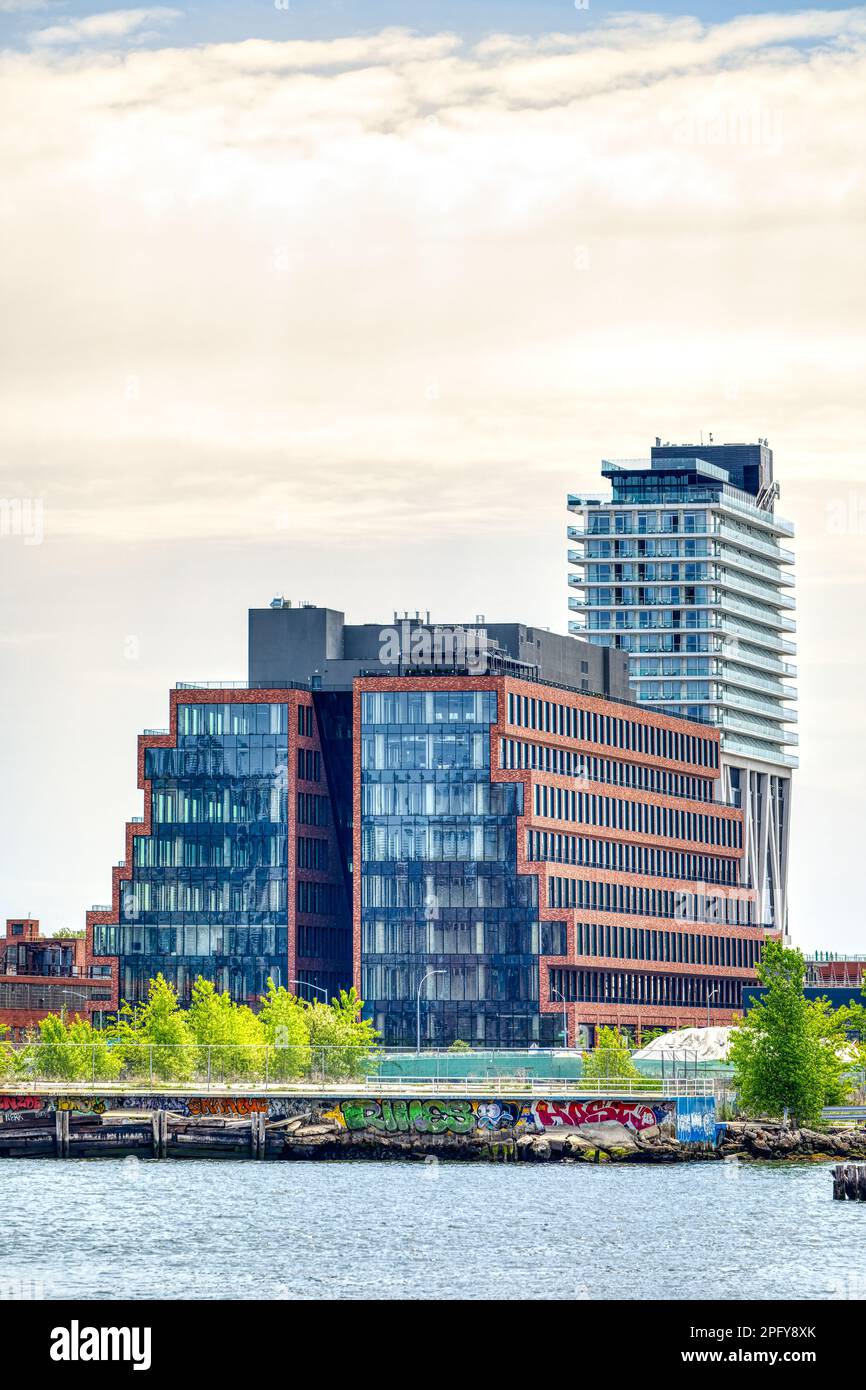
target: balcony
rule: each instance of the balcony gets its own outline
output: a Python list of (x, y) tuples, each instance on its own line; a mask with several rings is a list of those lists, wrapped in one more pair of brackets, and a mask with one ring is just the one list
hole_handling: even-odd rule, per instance
[(794, 609), (796, 600), (789, 594), (780, 592), (761, 584), (757, 584), (745, 578), (737, 571), (720, 568), (717, 572), (718, 585), (726, 590), (752, 595), (770, 607)]
[(728, 686), (713, 698), (719, 705), (756, 714), (777, 721), (793, 723), (798, 721), (797, 713), (790, 706), (764, 700), (745, 691)]
[(799, 760), (797, 756), (782, 753), (779, 749), (751, 739), (723, 730), (722, 745), (723, 751), (728, 754), (740, 755), (762, 761), (766, 761), (785, 767), (795, 769), (799, 766)]
[(738, 622), (735, 618), (726, 613), (723, 617), (715, 626), (723, 629), (725, 633), (735, 637), (742, 637), (746, 642), (760, 646), (765, 646), (779, 652), (792, 655), (796, 654), (796, 644), (782, 638), (777, 633), (742, 622)]
[(720, 605), (724, 611), (740, 615), (757, 623), (761, 623), (774, 630), (796, 632), (796, 622), (758, 604), (738, 600), (727, 596)]
[(779, 564), (795, 564), (795, 556), (793, 552), (777, 545), (770, 541), (720, 521), (715, 528), (714, 533), (720, 539), (727, 540), (744, 549), (763, 555)]
[(781, 566), (775, 567), (757, 559), (753, 554), (745, 553), (724, 542), (716, 542), (713, 552), (719, 563), (727, 569), (741, 570), (749, 575), (766, 579), (771, 585), (789, 588), (795, 584), (793, 571)]

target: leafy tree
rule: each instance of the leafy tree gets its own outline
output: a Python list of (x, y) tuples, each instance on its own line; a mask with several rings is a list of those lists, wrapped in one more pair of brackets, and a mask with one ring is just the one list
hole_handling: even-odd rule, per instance
[(818, 1124), (824, 1104), (840, 1102), (846, 1096), (844, 1047), (847, 1010), (833, 1011), (826, 1000), (808, 1001), (804, 994), (805, 964), (802, 952), (768, 940), (756, 973), (766, 991), (731, 1033), (729, 1058), (734, 1068), (734, 1083), (741, 1107), (749, 1113), (781, 1116), (787, 1109), (797, 1124)]
[(147, 1001), (134, 1008), (124, 1001), (115, 1020), (106, 1029), (107, 1036), (112, 1039), (123, 1060), (125, 1070), (134, 1075), (152, 1074), (154, 1078), (169, 1082), (182, 1082), (192, 1078), (192, 1046), (193, 1038), (186, 1015), (179, 1005), (177, 993), (160, 972), (155, 978), (149, 981)]
[(212, 981), (198, 977), (192, 986), (192, 1001), (187, 1017), (193, 1040), (198, 1046), (196, 1065), (201, 1072), (208, 1070), (212, 1078), (224, 1080), (255, 1078), (264, 1075), (264, 1029), (259, 1017), (248, 1006), (235, 1003), (228, 992), (218, 992)]
[(269, 1051), (267, 1066), (269, 1078), (288, 1079), (303, 1076), (309, 1071), (311, 1062), (310, 1033), (307, 1018), (308, 1008), (283, 986), (277, 987), (269, 977), (266, 995), (262, 996), (262, 1006), (259, 1017)]
[(627, 1039), (621, 1034), (619, 1029), (600, 1027), (597, 1034), (595, 1051), (583, 1055), (583, 1077), (591, 1079), (627, 1079), (640, 1077), (640, 1073), (632, 1061)]
[(464, 1040), (460, 1039), (455, 1039), (450, 1046), (448, 1050), (453, 1053), (461, 1053), (470, 1052), (471, 1050), (470, 1044)]
[(313, 1066), (327, 1077), (351, 1078), (363, 1075), (369, 1068), (373, 1049), (380, 1036), (370, 1020), (360, 1018), (363, 1002), (352, 987), (348, 992), (341, 990), (338, 998), (333, 999), (330, 1006), (319, 1003), (307, 1004), (305, 1010), (313, 1056)]
[(38, 1021), (38, 1040), (33, 1048), (33, 1068), (36, 1075), (45, 1078), (82, 1082), (113, 1079), (119, 1074), (122, 1062), (120, 1055), (112, 1052), (105, 1034), (93, 1028), (89, 1020), (83, 1020), (77, 1015), (67, 1024), (61, 1015), (51, 1014)]

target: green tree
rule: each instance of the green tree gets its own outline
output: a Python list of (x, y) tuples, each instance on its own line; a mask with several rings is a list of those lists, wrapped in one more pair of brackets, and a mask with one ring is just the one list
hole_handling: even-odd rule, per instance
[(219, 992), (211, 981), (198, 977), (192, 986), (192, 1000), (188, 1015), (189, 1026), (194, 1042), (198, 1045), (196, 1064), (201, 1072), (207, 1070), (213, 1080), (256, 1079), (264, 1075), (265, 1053), (265, 1032), (259, 1017), (248, 1006), (235, 1003), (228, 992)]
[(259, 1016), (266, 1043), (269, 1049), (267, 1067), (269, 1079), (295, 1079), (308, 1073), (311, 1063), (310, 1032), (307, 1019), (308, 1008), (284, 987), (275, 985), (270, 977), (267, 983), (267, 993), (262, 997), (262, 1006)]
[(333, 999), (330, 1006), (316, 1002), (306, 1006), (306, 1018), (309, 1030), (313, 1067), (324, 1076), (330, 1078), (350, 1078), (362, 1075), (369, 1071), (373, 1058), (373, 1051), (380, 1036), (370, 1020), (361, 1018), (363, 1003), (353, 987), (349, 992), (341, 990), (338, 998)]
[(94, 1030), (89, 1020), (83, 1020), (77, 1014), (68, 1024), (61, 1015), (49, 1014), (38, 1022), (38, 1039), (32, 1050), (34, 1077), (82, 1082), (114, 1079), (120, 1073), (122, 1058), (110, 1048), (106, 1035), (101, 1030)]
[(583, 1055), (583, 1074), (584, 1078), (605, 1080), (632, 1079), (639, 1077), (640, 1073), (632, 1061), (627, 1039), (620, 1033), (619, 1029), (600, 1027), (597, 1034), (595, 1051)]
[(824, 1104), (841, 1102), (846, 1096), (844, 1047), (847, 1010), (833, 1011), (826, 1000), (808, 1001), (804, 994), (805, 964), (802, 952), (768, 940), (756, 973), (766, 991), (731, 1032), (729, 1059), (734, 1069), (734, 1084), (741, 1107), (748, 1113), (778, 1117), (788, 1110), (796, 1124), (818, 1124)]
[(181, 1083), (191, 1078), (193, 1071), (193, 1038), (185, 1013), (180, 1007), (176, 991), (160, 973), (149, 981), (147, 1001), (134, 1008), (124, 1001), (115, 1020), (105, 1030), (122, 1058), (125, 1074), (133, 1076), (151, 1076), (161, 1081)]

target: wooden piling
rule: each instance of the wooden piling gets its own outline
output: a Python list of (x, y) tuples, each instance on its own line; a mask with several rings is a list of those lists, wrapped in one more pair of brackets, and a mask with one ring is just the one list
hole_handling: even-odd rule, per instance
[(838, 1200), (846, 1200), (866, 1202), (866, 1164), (840, 1164), (833, 1168), (833, 1199)]
[(55, 1152), (57, 1158), (69, 1158), (69, 1125), (70, 1115), (68, 1110), (58, 1109), (55, 1118)]

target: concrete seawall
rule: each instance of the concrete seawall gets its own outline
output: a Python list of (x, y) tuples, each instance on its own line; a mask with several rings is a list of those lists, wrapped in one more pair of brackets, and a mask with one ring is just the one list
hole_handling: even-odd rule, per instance
[(254, 1095), (168, 1092), (140, 1094), (0, 1094), (0, 1157), (129, 1155), (148, 1157), (218, 1156), (286, 1159), (380, 1157), (487, 1159), (495, 1160), (570, 1157), (595, 1161), (687, 1157), (712, 1150), (716, 1138), (715, 1103), (712, 1097), (643, 1097), (506, 1096), (428, 1095)]

